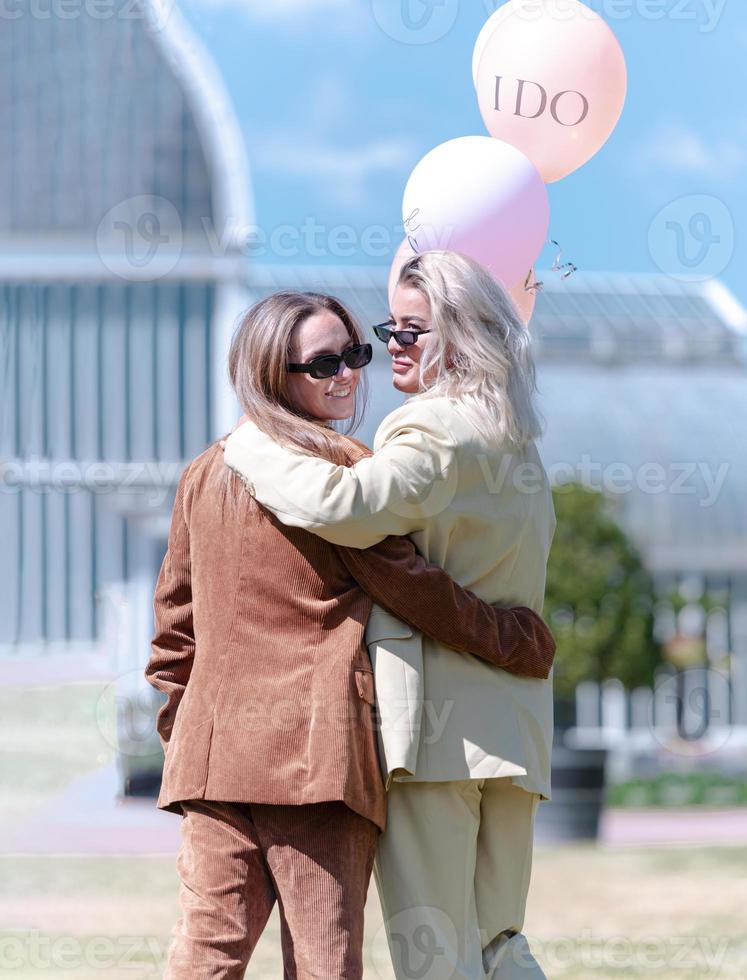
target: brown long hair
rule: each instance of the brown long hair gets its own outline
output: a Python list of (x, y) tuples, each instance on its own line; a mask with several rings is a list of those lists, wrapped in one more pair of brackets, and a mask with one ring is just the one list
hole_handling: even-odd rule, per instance
[[(242, 410), (263, 431), (279, 443), (307, 454), (322, 457), (334, 463), (345, 465), (349, 460), (344, 446), (348, 440), (325, 421), (313, 417), (294, 407), (289, 394), (287, 367), (290, 353), (293, 330), (310, 316), (325, 311), (335, 314), (343, 322), (353, 344), (364, 343), (362, 330), (355, 316), (335, 297), (313, 292), (281, 291), (260, 300), (243, 315), (232, 338), (228, 360), (229, 377)], [(364, 371), (356, 390), (355, 413), (345, 424), (342, 431), (346, 436), (355, 431), (361, 423), (367, 396), (367, 379)]]

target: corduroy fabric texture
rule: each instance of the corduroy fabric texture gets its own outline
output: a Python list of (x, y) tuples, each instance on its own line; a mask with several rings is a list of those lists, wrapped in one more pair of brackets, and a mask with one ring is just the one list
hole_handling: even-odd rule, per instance
[[(373, 599), (396, 616), (440, 642), (522, 675), (547, 677), (556, 645), (541, 618), (528, 608), (495, 609), (452, 581), (442, 568), (425, 562), (408, 538), (390, 538), (365, 551), (337, 547), (304, 530), (285, 526), (257, 504), (225, 466), (217, 443), (187, 467), (178, 486), (168, 546), (157, 585), (154, 603), (156, 633), (145, 677), (168, 697), (156, 720), (166, 757), (158, 807), (180, 813), (179, 801), (192, 799), (294, 805), (340, 800), (383, 829), (386, 810), (375, 732), (373, 675), (363, 637)], [(350, 442), (351, 463), (363, 452)]]
[(164, 980), (241, 980), (276, 900), (279, 905), (285, 980), (361, 980), (364, 907), (379, 832), (375, 824), (338, 802), (296, 806), (226, 803), (198, 800), (183, 802), (182, 843), (176, 863), (180, 879), (180, 915), (172, 934)]

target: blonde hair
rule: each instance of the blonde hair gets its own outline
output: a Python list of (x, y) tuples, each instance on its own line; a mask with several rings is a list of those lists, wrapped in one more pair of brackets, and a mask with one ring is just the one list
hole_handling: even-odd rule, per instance
[[(335, 297), (312, 292), (283, 291), (268, 296), (251, 307), (242, 317), (232, 339), (228, 359), (230, 381), (242, 409), (260, 429), (280, 443), (305, 453), (343, 464), (347, 461), (345, 446), (348, 441), (326, 421), (308, 415), (293, 404), (289, 392), (287, 366), (291, 353), (293, 330), (311, 316), (327, 310), (335, 315), (343, 322), (353, 345), (364, 343), (362, 329), (353, 314)], [(341, 428), (344, 433), (354, 433), (362, 420), (367, 394), (366, 376), (364, 371), (356, 388), (354, 416)]]
[(428, 251), (413, 257), (401, 267), (397, 284), (415, 287), (430, 303), (433, 334), (420, 362), (421, 392), (414, 397), (422, 399), (444, 396), (457, 400), (466, 410), (476, 428), (487, 438), (510, 442), (519, 447), (542, 434), (542, 422), (534, 403), (536, 376), (531, 350), (531, 337), (506, 291), (483, 266), (466, 256), (450, 251)]

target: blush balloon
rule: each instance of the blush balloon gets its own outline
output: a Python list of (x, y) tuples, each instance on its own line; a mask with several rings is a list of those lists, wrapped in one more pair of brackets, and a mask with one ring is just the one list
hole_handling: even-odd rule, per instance
[[(536, 303), (536, 290), (526, 288), (523, 280), (519, 284), (508, 290), (508, 292), (515, 305), (520, 316), (525, 325), (529, 325)], [(532, 269), (531, 276), (533, 280), (534, 274)]]
[(557, 181), (582, 166), (602, 147), (612, 133), (622, 113), (627, 87), (627, 73), (623, 51), (612, 30), (598, 14), (577, 0), (512, 0), (499, 11), (503, 17), (482, 44), (477, 71), (477, 96), (482, 117), (491, 135), (516, 147), (529, 158), (547, 183)]

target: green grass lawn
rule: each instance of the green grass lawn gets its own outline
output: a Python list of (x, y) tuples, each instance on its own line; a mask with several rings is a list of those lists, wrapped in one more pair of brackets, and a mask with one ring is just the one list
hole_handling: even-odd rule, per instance
[[(592, 845), (537, 848), (525, 930), (550, 980), (603, 980), (621, 977), (690, 980), (747, 977), (747, 848), (606, 849)], [(178, 882), (173, 857), (94, 857), (0, 856), (0, 973), (21, 980), (44, 978), (51, 980), (134, 980), (161, 976), (169, 936), (177, 915)], [(0, 828), (43, 805), (51, 805), (73, 776), (111, 763), (113, 749), (97, 715), (102, 685), (81, 684), (0, 693), (3, 736), (0, 746), (0, 784), (3, 788)], [(367, 908), (366, 980), (392, 980), (374, 886)], [(277, 916), (273, 917), (246, 974), (257, 980), (278, 980), (282, 976)]]
[[(747, 977), (747, 932), (744, 913), (747, 883), (747, 856), (743, 850), (722, 849), (606, 851), (590, 845), (537, 850), (525, 932), (549, 977), (570, 980), (593, 978), (742, 978)], [(170, 932), (177, 915), (178, 884), (173, 858), (7, 857), (0, 860), (0, 972), (18, 978), (137, 980), (161, 975)], [(391, 980), (379, 906), (372, 886), (367, 910), (366, 979)], [(277, 916), (273, 916), (246, 974), (250, 979), (277, 980), (282, 976)]]

